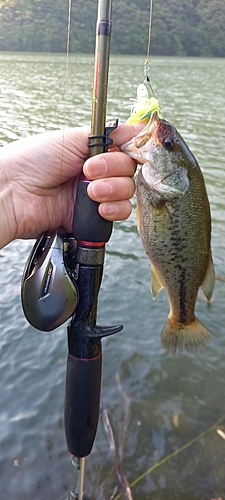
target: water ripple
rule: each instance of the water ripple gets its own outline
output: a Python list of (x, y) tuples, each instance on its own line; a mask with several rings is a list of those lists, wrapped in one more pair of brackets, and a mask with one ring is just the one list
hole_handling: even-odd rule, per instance
[[(123, 388), (131, 399), (131, 418), (123, 467), (130, 480), (134, 479), (151, 465), (191, 439), (211, 425), (225, 412), (223, 397), (225, 373), (224, 351), (225, 347), (225, 283), (216, 279), (213, 304), (208, 308), (200, 296), (197, 301), (196, 314), (215, 335), (210, 347), (198, 353), (180, 353), (175, 356), (164, 353), (160, 343), (160, 334), (168, 314), (168, 302), (164, 291), (153, 302), (150, 293), (150, 267), (136, 229), (134, 212), (127, 222), (115, 223), (112, 237), (107, 247), (104, 277), (99, 299), (99, 324), (124, 323), (124, 332), (103, 341), (103, 364), (102, 401), (115, 425), (116, 437), (121, 436), (124, 411), (124, 402), (115, 379), (115, 373), (119, 372)], [(67, 455), (63, 425), (63, 406), (67, 350), (66, 325), (50, 333), (37, 332), (25, 321), (20, 302), (20, 284), (23, 268), (33, 242), (15, 241), (0, 252), (0, 280), (1, 286), (0, 309), (1, 326), (0, 335), (1, 360), (0, 364), (1, 392), (0, 431), (0, 498), (23, 500), (46, 498), (54, 500), (62, 495), (70, 483), (70, 461)], [(213, 226), (212, 239), (213, 255), (217, 276), (224, 276), (225, 247), (224, 202), (225, 182), (224, 155), (224, 60), (181, 58), (151, 58), (151, 77), (153, 87), (161, 105), (163, 115), (177, 127), (196, 156), (204, 174), (211, 205)], [(65, 57), (57, 54), (0, 54), (1, 84), (1, 144), (32, 134), (61, 127), (64, 122)], [(221, 441), (212, 435), (188, 450), (171, 466), (165, 464), (135, 487), (134, 495), (136, 500), (148, 498), (151, 493), (158, 499), (174, 500), (174, 484), (179, 498), (209, 500), (209, 483), (211, 496), (225, 497), (224, 475), (220, 472), (224, 457)], [(124, 107), (136, 93), (136, 87), (143, 79), (143, 60), (139, 57), (111, 56), (107, 114), (109, 118), (125, 120), (129, 113)], [(75, 56), (70, 58), (68, 99), (66, 105), (66, 126), (90, 124), (92, 91), (93, 56)], [(112, 465), (101, 421), (92, 454), (88, 461), (86, 487), (93, 497), (109, 498), (110, 482), (106, 480)], [(174, 428), (173, 414), (177, 415), (179, 426)]]

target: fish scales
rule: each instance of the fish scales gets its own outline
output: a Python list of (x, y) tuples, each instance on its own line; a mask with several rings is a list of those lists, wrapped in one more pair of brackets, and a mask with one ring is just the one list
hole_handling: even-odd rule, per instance
[[(137, 198), (141, 215), (141, 234), (144, 247), (151, 262), (157, 269), (160, 280), (166, 290), (173, 305), (173, 314), (177, 321), (194, 321), (193, 313), (198, 291), (204, 280), (209, 258), (209, 249), (210, 242), (207, 228), (210, 224), (210, 216), (207, 203), (203, 207), (199, 202), (199, 190), (193, 186), (191, 200), (189, 205), (190, 190), (180, 198), (176, 198), (170, 202), (166, 202), (161, 206), (154, 205), (151, 189), (142, 181), (143, 177), (140, 170), (137, 185)], [(205, 213), (208, 213), (208, 220), (206, 226), (203, 222)], [(195, 218), (189, 217), (192, 210), (195, 214)], [(197, 253), (195, 250), (197, 245), (199, 248)]]
[(170, 306), (170, 315), (162, 333), (162, 344), (169, 351), (174, 352), (185, 349), (189, 350), (198, 348), (210, 341), (212, 337), (210, 333), (195, 317), (194, 310), (199, 288), (201, 285), (208, 300), (210, 300), (214, 284), (214, 270), (212, 261), (210, 244), (211, 234), (211, 222), (210, 209), (203, 176), (197, 161), (180, 135), (174, 127), (154, 113), (150, 122), (138, 136), (128, 143), (122, 146), (122, 150), (143, 164), (137, 178), (137, 212), (138, 226), (144, 248), (151, 262), (152, 270), (152, 294), (154, 299), (162, 287), (166, 290)]

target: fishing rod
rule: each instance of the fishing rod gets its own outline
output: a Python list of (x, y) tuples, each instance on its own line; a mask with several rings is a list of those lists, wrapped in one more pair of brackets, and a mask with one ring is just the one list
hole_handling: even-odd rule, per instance
[[(98, 211), (99, 204), (90, 199), (87, 193), (88, 179), (82, 177), (78, 184), (73, 222), (73, 235), (77, 243), (75, 258), (79, 296), (79, 302), (75, 313), (68, 328), (68, 343), (69, 349), (67, 367), (65, 405), (65, 430), (68, 449), (72, 457), (72, 487), (70, 499), (74, 498), (75, 491), (79, 492), (75, 498), (81, 499), (83, 494), (85, 458), (90, 454), (95, 438), (99, 415), (102, 361), (101, 339), (105, 336), (111, 335), (120, 331), (123, 326), (101, 327), (96, 326), (97, 310), (97, 303), (103, 272), (105, 245), (109, 241), (112, 231), (112, 222), (106, 220), (101, 217)], [(96, 33), (95, 64), (92, 109), (91, 134), (89, 138), (90, 156), (94, 156), (107, 150), (112, 141), (109, 136), (112, 131), (117, 127), (117, 123), (111, 127), (105, 127), (110, 47), (112, 0), (99, 0)], [(76, 478), (77, 472), (77, 467), (80, 468), (80, 476)]]
[[(89, 500), (84, 494), (85, 459), (91, 452), (97, 429), (99, 414), (102, 362), (101, 338), (122, 331), (122, 325), (103, 327), (96, 326), (98, 296), (102, 279), (106, 244), (109, 240), (112, 232), (112, 222), (103, 219), (98, 212), (98, 203), (90, 199), (87, 193), (88, 181), (83, 175), (78, 182), (74, 212), (72, 234), (44, 233), (36, 242), (26, 264), (22, 280), (22, 304), (26, 318), (35, 327), (41, 330), (50, 331), (72, 317), (67, 329), (68, 337), (68, 352), (66, 380), (64, 418), (67, 446), (72, 458), (72, 484), (68, 500)], [(90, 157), (108, 151), (108, 146), (113, 143), (110, 134), (117, 126), (118, 122), (106, 128), (106, 113), (111, 27), (112, 0), (99, 0), (96, 30), (95, 64), (92, 109), (91, 134), (89, 138)]]

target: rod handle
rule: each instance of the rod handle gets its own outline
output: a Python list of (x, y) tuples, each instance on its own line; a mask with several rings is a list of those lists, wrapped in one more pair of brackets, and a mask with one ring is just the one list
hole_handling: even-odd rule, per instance
[(74, 237), (77, 241), (81, 241), (97, 243), (103, 242), (105, 243), (109, 241), (112, 231), (112, 222), (105, 219), (99, 214), (98, 209), (99, 203), (95, 202), (88, 196), (87, 189), (89, 182), (85, 177), (84, 180), (80, 180), (78, 183), (74, 213), (73, 222), (73, 233)]
[(81, 458), (85, 457), (90, 454), (94, 441), (97, 429), (99, 413), (100, 398), (101, 378), (102, 359), (101, 355), (96, 358), (87, 359), (80, 359), (68, 354), (66, 380), (65, 403), (65, 431), (68, 449), (71, 455)]

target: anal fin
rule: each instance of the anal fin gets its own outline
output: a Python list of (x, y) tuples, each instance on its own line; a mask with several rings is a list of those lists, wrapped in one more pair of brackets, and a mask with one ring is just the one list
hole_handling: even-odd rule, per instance
[(152, 274), (151, 283), (151, 291), (153, 300), (154, 300), (163, 287), (157, 274), (157, 272), (153, 265), (151, 265)]
[(203, 282), (201, 286), (205, 296), (209, 302), (211, 300), (214, 286), (215, 279), (215, 275), (214, 266), (213, 264), (211, 252), (210, 251), (209, 261), (207, 269), (206, 275)]

